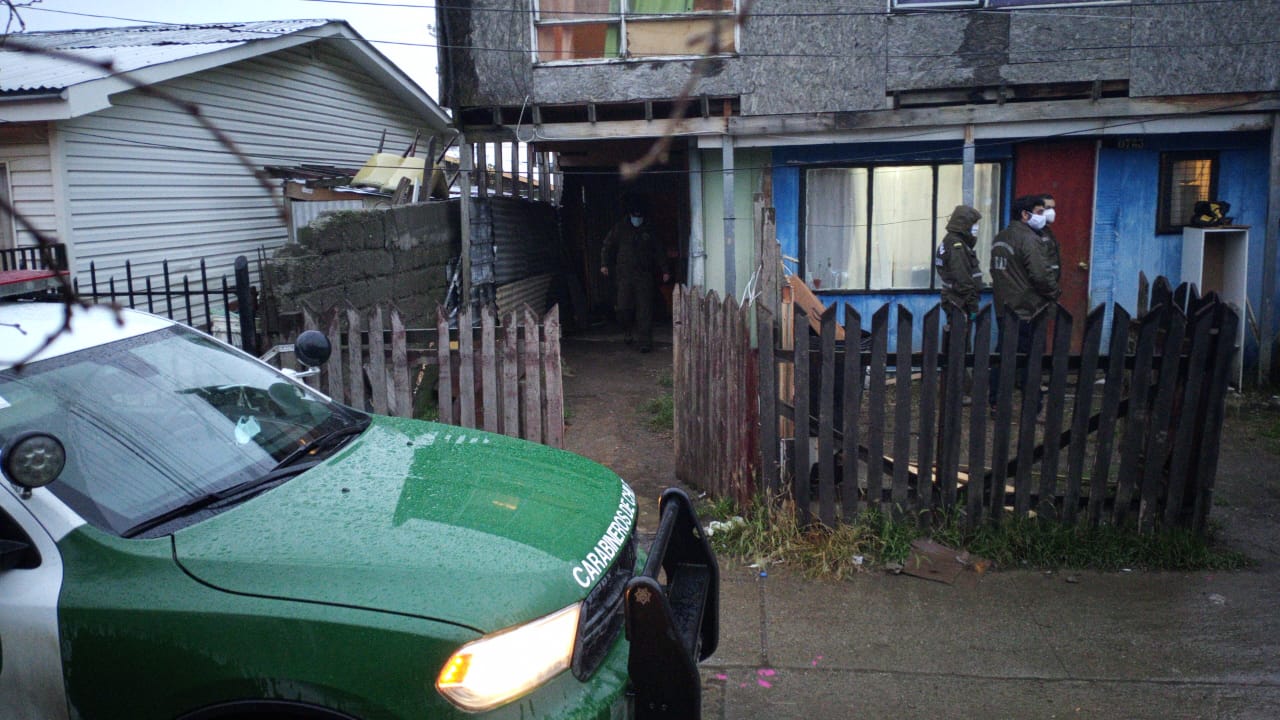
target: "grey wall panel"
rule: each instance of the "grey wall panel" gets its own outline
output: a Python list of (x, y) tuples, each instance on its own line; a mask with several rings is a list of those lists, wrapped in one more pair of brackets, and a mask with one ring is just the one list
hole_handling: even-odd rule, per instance
[[(1182, 0), (1051, 7), (1016, 11), (956, 11), (889, 13), (887, 0), (858, 0), (840, 3), (793, 0), (759, 0), (739, 37), (739, 56), (715, 62), (710, 73), (695, 84), (693, 95), (741, 95), (743, 116), (883, 109), (894, 92), (1129, 79), (1132, 97), (1280, 90), (1280, 44), (1274, 41), (1274, 28), (1280, 26), (1280, 3), (1273, 0), (1233, 0), (1229, 2), (1188, 2)], [(690, 77), (691, 62), (624, 62), (537, 66), (531, 62), (529, 17), (506, 0), (473, 0), (474, 14), (458, 9), (446, 14), (463, 35), (454, 43), (471, 49), (453, 53), (459, 71), (457, 104), (470, 106), (573, 103), (675, 98)]]
[(1221, 3), (1191, 3), (1163, 0), (1134, 6), (1134, 63), (1131, 93), (1134, 97), (1232, 92), (1280, 91), (1280, 43), (1276, 43), (1276, 28), (1280, 26), (1280, 3), (1270, 0), (1237, 0)]

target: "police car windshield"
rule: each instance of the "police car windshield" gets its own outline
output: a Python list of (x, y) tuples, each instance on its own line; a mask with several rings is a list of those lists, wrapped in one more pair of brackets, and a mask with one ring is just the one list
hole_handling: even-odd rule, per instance
[[(197, 499), (259, 477), (297, 449), (341, 428), (369, 423), (367, 415), (330, 401), (205, 336), (177, 325), (166, 329), (0, 372), (0, 442), (26, 430), (46, 431), (60, 438), (66, 449), (66, 468), (49, 489), (90, 524), (117, 535)], [(213, 511), (189, 517), (192, 523)]]

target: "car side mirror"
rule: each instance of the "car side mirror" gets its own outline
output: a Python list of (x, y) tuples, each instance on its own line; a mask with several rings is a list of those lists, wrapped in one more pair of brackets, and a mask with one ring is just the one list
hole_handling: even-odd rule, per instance
[(65, 449), (60, 440), (51, 434), (37, 431), (26, 431), (17, 435), (6, 443), (0, 456), (0, 467), (11, 482), (22, 489), (22, 498), (29, 498), (33, 489), (45, 486), (55, 481), (64, 468), (66, 458)]
[(317, 368), (326, 363), (332, 353), (332, 348), (328, 338), (318, 330), (308, 330), (301, 333), (295, 341), (294, 346), (295, 357), (304, 366), (308, 368)]

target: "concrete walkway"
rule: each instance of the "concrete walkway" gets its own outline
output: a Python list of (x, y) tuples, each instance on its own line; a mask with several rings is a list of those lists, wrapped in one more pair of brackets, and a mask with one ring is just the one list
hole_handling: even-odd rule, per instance
[(721, 644), (715, 656), (704, 664), (704, 717), (712, 719), (831, 718), (1280, 718), (1280, 566), (1271, 563), (1255, 570), (1229, 573), (1043, 573), (1020, 571), (991, 573), (952, 585), (874, 572), (846, 581), (809, 581), (777, 568), (762, 572), (739, 566), (722, 567)]

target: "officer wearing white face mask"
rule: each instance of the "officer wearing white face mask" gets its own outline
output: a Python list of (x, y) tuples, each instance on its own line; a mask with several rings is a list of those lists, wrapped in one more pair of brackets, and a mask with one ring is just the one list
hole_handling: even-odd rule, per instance
[(652, 322), (654, 297), (656, 290), (656, 276), (660, 274), (664, 284), (669, 278), (665, 256), (660, 242), (647, 218), (645, 203), (637, 196), (629, 195), (624, 198), (625, 217), (615, 224), (603, 241), (600, 273), (605, 276), (613, 278), (616, 291), (615, 309), (617, 318), (623, 327), (627, 344), (634, 342), (641, 353), (649, 352), (652, 347)]
[[(1029, 321), (1051, 306), (1061, 294), (1056, 276), (1051, 272), (1044, 248), (1041, 232), (1047, 224), (1043, 196), (1031, 195), (1017, 198), (1013, 204), (1013, 221), (995, 237), (992, 245), (990, 270), (992, 278), (994, 303), (999, 318), (1010, 312), (1023, 321)], [(1030, 323), (1024, 322), (1019, 324), (1018, 353), (1023, 354), (1029, 353), (1031, 342)], [(994, 403), (997, 391), (997, 368), (992, 365), (989, 402)], [(1017, 387), (1024, 387), (1026, 372), (1025, 368), (1017, 374)], [(1000, 335), (1003, 336), (1003, 323), (1000, 323)]]
[(1014, 220), (994, 238), (990, 268), (997, 313), (1011, 311), (1024, 320), (1029, 320), (1060, 296), (1060, 291), (1056, 277), (1051, 271), (1042, 245), (1041, 232), (1046, 227), (1045, 207), (1041, 195), (1019, 197), (1013, 202)]
[(982, 217), (979, 211), (967, 205), (957, 205), (946, 224), (947, 233), (936, 249), (934, 261), (941, 287), (941, 297), (944, 302), (962, 309), (972, 320), (979, 308), (979, 295), (982, 285), (982, 273), (977, 255), (974, 249), (977, 240), (978, 222)]
[(1060, 247), (1053, 230), (1053, 225), (1056, 219), (1056, 201), (1050, 193), (1042, 195), (1044, 206), (1045, 227), (1041, 230), (1042, 247), (1045, 252), (1048, 267), (1056, 282), (1060, 285), (1061, 281), (1061, 268)]

